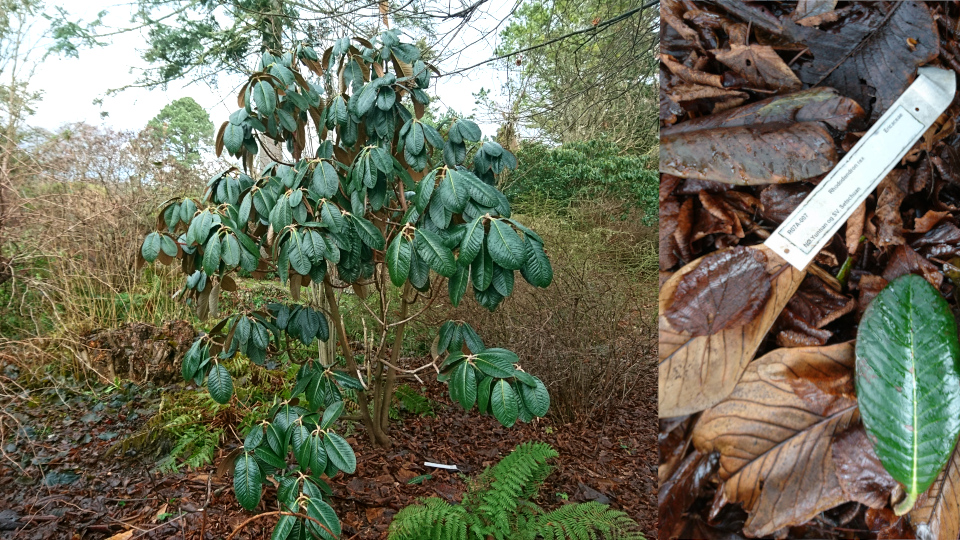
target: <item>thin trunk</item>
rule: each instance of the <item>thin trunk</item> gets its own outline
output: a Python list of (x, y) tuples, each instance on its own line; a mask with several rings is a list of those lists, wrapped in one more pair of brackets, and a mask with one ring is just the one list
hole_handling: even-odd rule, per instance
[[(333, 288), (328, 279), (324, 278), (324, 285), (325, 293), (330, 306), (331, 318), (337, 332), (338, 340), (341, 346), (341, 350), (346, 360), (348, 370), (352, 373), (357, 373), (359, 370), (349, 344)], [(390, 446), (390, 439), (379, 427), (379, 422), (375, 422), (370, 412), (369, 403), (366, 392), (357, 392), (362, 422), (372, 443), (377, 446), (386, 448)]]

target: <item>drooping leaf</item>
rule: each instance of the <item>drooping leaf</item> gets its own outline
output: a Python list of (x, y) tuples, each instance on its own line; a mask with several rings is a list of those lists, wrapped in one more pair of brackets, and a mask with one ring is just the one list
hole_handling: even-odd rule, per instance
[(248, 511), (254, 510), (260, 502), (262, 479), (260, 468), (252, 454), (248, 452), (244, 452), (237, 457), (234, 470), (234, 492), (238, 502)]
[(425, 229), (415, 229), (414, 245), (418, 254), (434, 271), (443, 276), (449, 277), (453, 275), (457, 268), (456, 261), (451, 251), (444, 245), (442, 240), (437, 234)]
[(824, 511), (845, 501), (831, 457), (831, 437), (857, 422), (857, 401), (853, 394), (854, 347), (850, 342), (826, 347), (794, 348), (778, 349), (750, 363), (733, 392), (724, 400), (702, 414), (693, 431), (693, 444), (702, 453), (720, 452), (720, 472), (724, 501), (734, 504), (741, 503), (749, 515), (743, 530), (750, 537), (766, 536), (785, 527), (805, 523)]
[(512, 427), (518, 418), (519, 410), (518, 398), (511, 384), (507, 381), (503, 379), (499, 379), (494, 383), (490, 400), (490, 404), (491, 410), (495, 418), (505, 427)]
[(161, 234), (157, 232), (152, 232), (146, 236), (141, 247), (141, 254), (148, 263), (154, 262), (158, 257), (161, 250)]
[(532, 414), (537, 417), (544, 417), (549, 409), (550, 401), (549, 393), (542, 381), (534, 377), (535, 387), (531, 387), (525, 384), (521, 385), (521, 390), (520, 395), (524, 404), (530, 412)]
[(490, 221), (490, 229), (486, 237), (486, 244), (487, 250), (495, 263), (508, 270), (519, 270), (526, 260), (526, 248), (524, 243), (510, 225), (502, 220), (495, 219)]
[(212, 398), (219, 403), (224, 404), (228, 403), (233, 393), (233, 383), (232, 378), (226, 368), (217, 362), (213, 367), (208, 375), (207, 384), (209, 392)]
[(253, 98), (258, 110), (262, 115), (269, 116), (273, 114), (276, 106), (276, 91), (270, 82), (266, 80), (261, 80), (253, 85)]
[(659, 303), (659, 371), (658, 414), (663, 418), (686, 415), (711, 407), (730, 394), (769, 329), (804, 278), (805, 273), (794, 269), (762, 245), (749, 248), (758, 250), (766, 256), (766, 273), (770, 276), (772, 293), (760, 312), (751, 322), (743, 326), (700, 337), (675, 329), (663, 314), (671, 303), (678, 285), (683, 277), (697, 268), (703, 259), (695, 260), (678, 271), (661, 287)]
[(885, 468), (905, 488), (907, 499), (895, 509), (899, 515), (909, 511), (917, 497), (927, 490), (948, 460), (960, 434), (960, 350), (955, 319), (946, 301), (924, 278), (910, 273), (893, 281), (869, 304), (860, 321), (857, 339), (857, 394), (864, 425)]
[(333, 166), (327, 161), (323, 161), (316, 165), (309, 188), (322, 198), (330, 199), (336, 195), (339, 189), (339, 178)]
[(391, 282), (398, 287), (402, 286), (406, 281), (410, 272), (412, 252), (412, 248), (409, 241), (401, 235), (398, 234), (393, 240), (387, 250), (386, 255), (386, 261), (391, 279)]
[(449, 381), (448, 381), (451, 399), (459, 404), (466, 410), (470, 410), (476, 401), (477, 395), (476, 371), (466, 362), (462, 362), (455, 368)]
[(351, 474), (355, 472), (356, 466), (356, 457), (354, 452), (347, 441), (340, 436), (334, 433), (329, 432), (324, 435), (324, 446), (329, 461), (338, 469), (347, 474)]
[(480, 252), (483, 242), (485, 233), (483, 223), (483, 218), (482, 216), (475, 219), (466, 225), (464, 236), (460, 244), (458, 255), (458, 263), (463, 266), (469, 265), (476, 257)]
[(318, 521), (307, 521), (307, 527), (322, 539), (329, 540), (338, 540), (341, 535), (341, 526), (334, 510), (325, 502), (318, 498), (314, 497), (309, 499), (306, 509), (307, 515)]

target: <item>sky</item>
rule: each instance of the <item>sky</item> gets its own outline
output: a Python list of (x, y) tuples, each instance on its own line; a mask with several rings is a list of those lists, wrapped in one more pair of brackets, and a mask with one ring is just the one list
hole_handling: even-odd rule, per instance
[[(79, 58), (49, 57), (38, 67), (31, 81), (31, 88), (43, 90), (43, 98), (29, 124), (53, 131), (65, 123), (84, 122), (120, 130), (140, 130), (167, 104), (182, 97), (191, 97), (207, 110), (215, 126), (219, 126), (236, 107), (236, 87), (244, 81), (240, 76), (230, 79), (221, 75), (219, 85), (206, 81), (189, 84), (173, 83), (166, 89), (147, 90), (140, 88), (130, 88), (113, 95), (107, 95), (107, 91), (135, 83), (137, 76), (136, 69), (148, 65), (140, 58), (140, 51), (146, 48), (144, 34), (131, 32), (111, 37), (109, 45), (80, 51)], [(471, 113), (476, 105), (472, 94), (484, 87), (498, 93), (500, 85), (496, 71), (485, 66), (471, 70), (463, 76), (457, 75), (442, 79), (435, 89), (443, 108), (449, 107), (465, 114)], [(109, 26), (121, 27), (129, 20), (130, 8), (113, 0), (60, 1), (51, 1), (49, 6), (62, 6), (72, 15), (86, 21), (92, 20), (100, 10), (107, 10), (109, 14), (103, 21)], [(492, 28), (512, 7), (513, 1), (494, 0), (493, 16), (482, 17), (459, 34), (451, 46), (456, 49), (479, 38), (478, 28)], [(472, 45), (467, 52), (439, 67), (442, 73), (474, 64), (492, 56), (495, 43), (487, 39)], [(494, 124), (479, 122), (485, 135), (493, 135), (496, 129)], [(95, 99), (102, 99), (102, 105), (94, 104)], [(109, 115), (101, 119), (101, 112)]]

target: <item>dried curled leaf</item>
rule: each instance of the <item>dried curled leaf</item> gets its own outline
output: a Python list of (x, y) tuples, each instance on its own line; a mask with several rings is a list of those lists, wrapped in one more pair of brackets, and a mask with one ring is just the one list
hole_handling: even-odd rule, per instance
[(760, 251), (746, 247), (737, 247), (732, 249), (713, 253), (704, 257), (696, 268), (682, 277), (678, 284), (670, 305), (664, 313), (665, 317), (675, 329), (697, 336), (711, 335), (726, 329), (741, 327), (754, 319), (760, 312), (770, 295), (770, 278), (765, 269), (765, 257)]
[(767, 536), (782, 528), (807, 522), (823, 511), (846, 502), (831, 457), (831, 437), (855, 423), (858, 417), (853, 389), (854, 348), (850, 342), (826, 347), (778, 349), (751, 363), (731, 395), (718, 405), (704, 412), (694, 430), (693, 443), (700, 452), (720, 451), (720, 477), (725, 481), (721, 488), (724, 502), (740, 503), (750, 515), (743, 527), (747, 536)]
[(696, 260), (677, 271), (661, 288), (659, 306), (659, 357), (658, 408), (659, 416), (664, 418), (690, 414), (711, 407), (729, 395), (766, 334), (805, 276), (805, 272), (796, 270), (763, 245), (747, 248), (762, 252), (766, 259), (765, 265), (767, 275), (771, 276), (771, 293), (758, 316), (746, 325), (705, 336), (695, 336), (675, 329), (664, 315), (674, 296), (678, 285), (685, 275), (696, 269), (703, 259)]
[(692, 178), (741, 185), (788, 183), (809, 179), (828, 172), (837, 162), (837, 153), (831, 136), (823, 126), (817, 123), (800, 123), (789, 125), (765, 125), (746, 127), (723, 128), (661, 136), (659, 172), (686, 178)]

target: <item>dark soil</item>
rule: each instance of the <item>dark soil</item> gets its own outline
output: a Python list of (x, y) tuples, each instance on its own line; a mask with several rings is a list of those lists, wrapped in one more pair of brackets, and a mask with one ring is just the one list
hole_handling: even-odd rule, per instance
[[(127, 390), (79, 388), (66, 384), (19, 388), (16, 369), (8, 364), (0, 375), (0, 513), (0, 539), (56, 539), (223, 538), (255, 514), (275, 510), (275, 493), (266, 493), (257, 512), (245, 512), (234, 499), (231, 476), (218, 475), (216, 464), (176, 474), (155, 472), (156, 458), (136, 455), (106, 457), (106, 451), (117, 441), (133, 432), (157, 410), (161, 389), (131, 386)], [(343, 524), (343, 539), (383, 539), (393, 515), (420, 497), (436, 496), (457, 502), (465, 485), (457, 472), (424, 467), (424, 460), (457, 465), (462, 473), (472, 476), (493, 464), (522, 441), (537, 440), (551, 444), (559, 453), (555, 471), (543, 486), (537, 503), (549, 509), (570, 502), (598, 500), (624, 511), (639, 522), (647, 538), (656, 539), (656, 400), (655, 375), (651, 358), (649, 376), (644, 378), (632, 402), (600, 416), (563, 424), (546, 419), (505, 429), (490, 417), (464, 412), (450, 401), (443, 384), (428, 382), (426, 394), (439, 404), (436, 417), (403, 414), (393, 427), (394, 448), (387, 450), (373, 448), (360, 430), (348, 439), (358, 455), (356, 475), (337, 475), (331, 482), (334, 494), (331, 502)], [(276, 516), (268, 516), (248, 524), (237, 538), (269, 538)], [(240, 443), (226, 443), (219, 453), (220, 460)], [(409, 480), (428, 473), (433, 477), (420, 484), (408, 484)]]

